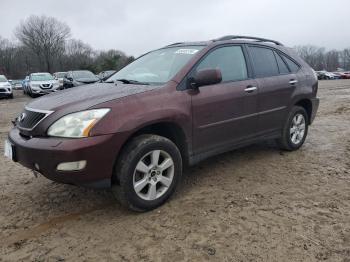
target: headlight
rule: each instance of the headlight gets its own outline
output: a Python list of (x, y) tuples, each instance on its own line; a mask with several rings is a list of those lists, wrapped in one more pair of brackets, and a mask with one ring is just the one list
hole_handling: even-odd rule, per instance
[(61, 118), (49, 127), (47, 134), (50, 136), (60, 137), (75, 138), (88, 137), (90, 131), (96, 123), (108, 113), (110, 109), (105, 108), (103, 109), (96, 109), (78, 112), (67, 115)]

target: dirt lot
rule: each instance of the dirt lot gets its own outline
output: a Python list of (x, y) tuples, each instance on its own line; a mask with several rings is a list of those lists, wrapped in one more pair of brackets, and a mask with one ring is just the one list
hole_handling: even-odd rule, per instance
[[(161, 208), (152, 212), (140, 214), (129, 212), (118, 205), (108, 191), (97, 191), (54, 183), (42, 177), (35, 178), (30, 171), (0, 156), (0, 261), (185, 261), (318, 261), (320, 260), (350, 262), (350, 100), (350, 80), (338, 81), (321, 81), (319, 93), (321, 104), (317, 118), (309, 131), (308, 139), (300, 151), (289, 153), (279, 151), (273, 143), (263, 143), (212, 158), (187, 171), (182, 184), (173, 198)], [(30, 99), (17, 92), (14, 100), (0, 100), (0, 151), (3, 151), (3, 142), (11, 126), (10, 122)]]

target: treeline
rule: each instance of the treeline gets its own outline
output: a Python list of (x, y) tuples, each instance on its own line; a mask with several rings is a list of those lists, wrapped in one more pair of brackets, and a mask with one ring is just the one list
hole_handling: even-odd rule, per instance
[(294, 48), (299, 55), (316, 71), (322, 70), (331, 71), (329, 72), (335, 71), (338, 69), (350, 70), (350, 48), (345, 49), (341, 51), (336, 50), (332, 50), (328, 51), (325, 48), (309, 45), (305, 46), (298, 46)]
[(22, 79), (31, 72), (55, 72), (82, 69), (86, 69), (96, 73), (106, 70), (118, 70), (135, 59), (131, 56), (127, 56), (124, 52), (114, 49), (103, 51), (94, 50), (90, 45), (79, 40), (71, 38), (70, 28), (65, 24), (52, 17), (40, 16), (31, 16), (18, 25), (15, 31), (16, 41), (11, 41), (0, 36), (0, 74), (4, 74), (10, 79)]
[[(135, 59), (134, 57), (128, 56), (121, 51), (114, 49), (106, 51), (99, 51), (95, 50), (88, 44), (76, 39), (71, 39), (71, 31), (68, 25), (52, 17), (42, 16), (31, 16), (18, 25), (14, 33), (16, 40), (12, 41), (5, 39), (0, 36), (0, 74), (5, 74), (8, 78), (15, 79), (21, 79), (32, 72), (51, 72), (64, 71), (80, 69), (86, 69), (96, 73), (106, 70), (118, 70)], [(311, 66), (316, 70), (321, 70), (334, 71), (340, 68), (350, 71), (350, 48), (341, 51), (335, 50), (328, 51), (324, 48), (308, 45), (310, 46), (298, 46), (294, 48), (300, 56)]]

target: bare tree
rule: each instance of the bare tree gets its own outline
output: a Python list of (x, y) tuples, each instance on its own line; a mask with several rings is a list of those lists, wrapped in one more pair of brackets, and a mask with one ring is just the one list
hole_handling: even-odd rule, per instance
[(325, 57), (325, 48), (309, 45), (305, 45), (307, 46), (298, 46), (294, 48), (301, 58), (303, 58), (310, 66), (316, 70), (322, 70), (326, 68)]
[(35, 53), (38, 58), (45, 66), (45, 71), (51, 72), (53, 64), (55, 60), (64, 50), (65, 42), (70, 35), (70, 28), (65, 24), (52, 17), (42, 16), (31, 16), (24, 21), (22, 21), (15, 31), (15, 34), (21, 43)]
[(66, 42), (64, 56), (62, 56), (61, 67), (65, 69), (65, 70), (84, 69), (91, 69), (92, 66), (94, 62), (93, 60), (95, 55), (95, 53), (91, 47), (87, 44), (80, 40), (72, 39)]

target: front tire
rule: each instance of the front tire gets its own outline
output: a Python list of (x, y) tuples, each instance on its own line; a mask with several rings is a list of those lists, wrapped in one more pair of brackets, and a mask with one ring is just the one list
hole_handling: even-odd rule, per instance
[(141, 212), (151, 210), (160, 206), (173, 194), (182, 174), (182, 160), (180, 152), (174, 143), (167, 138), (155, 135), (141, 135), (131, 140), (126, 146), (122, 152), (115, 169), (114, 177), (115, 183), (112, 187), (112, 191), (115, 196), (122, 205), (132, 210)]
[(282, 131), (282, 136), (277, 141), (281, 149), (289, 151), (293, 151), (299, 149), (304, 143), (307, 136), (308, 130), (308, 125), (309, 121), (307, 111), (302, 107), (298, 106), (294, 106), (289, 113), (286, 121)]

